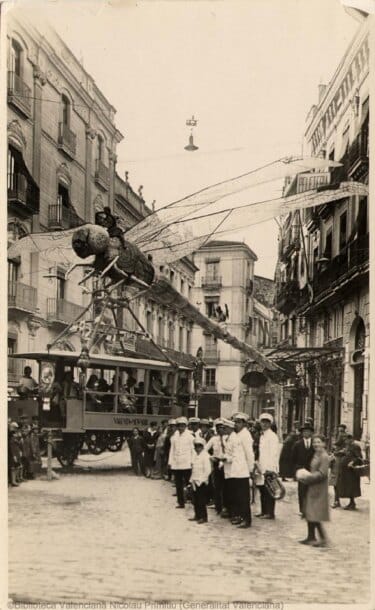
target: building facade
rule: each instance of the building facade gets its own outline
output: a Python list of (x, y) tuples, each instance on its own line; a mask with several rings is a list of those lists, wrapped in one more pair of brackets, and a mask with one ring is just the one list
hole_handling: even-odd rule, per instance
[[(292, 213), (283, 220), (279, 238), (279, 254), (275, 277), (277, 284), (276, 304), (281, 316), (280, 349), (291, 348), (288, 360), (294, 365), (294, 375), (284, 387), (283, 412), (283, 426), (285, 431), (291, 429), (294, 421), (312, 417), (317, 430), (332, 438), (338, 423), (344, 423), (357, 439), (365, 439), (368, 432), (369, 319), (369, 230), (367, 197), (352, 196), (332, 203)], [(321, 186), (335, 185), (352, 180), (368, 184), (369, 168), (368, 136), (369, 122), (369, 38), (368, 23), (365, 16), (355, 38), (341, 61), (330, 83), (319, 87), (319, 99), (308, 114), (304, 140), (304, 153), (341, 162), (341, 166), (330, 171), (297, 175), (293, 181), (286, 181), (284, 195), (291, 195)]]
[[(108, 206), (118, 218), (119, 225), (126, 229), (152, 212), (143, 199), (141, 190), (137, 193), (131, 188), (127, 175), (124, 181), (116, 174), (116, 147), (123, 137), (114, 123), (115, 110), (55, 31), (47, 25), (41, 32), (17, 11), (13, 11), (8, 17), (8, 172), (7, 176), (8, 198), (8, 244), (31, 232), (56, 231), (75, 227), (84, 222), (93, 222), (97, 212)], [(67, 266), (62, 264), (52, 268), (42, 255), (23, 253), (20, 257), (8, 261), (8, 381), (11, 386), (18, 383), (25, 362), (11, 358), (13, 353), (46, 348), (76, 317), (89, 302), (89, 297), (77, 283), (84, 277), (82, 270), (76, 269), (66, 278)], [(161, 348), (178, 362), (191, 363), (187, 355), (190, 351), (192, 329), (190, 323), (174, 311), (163, 309), (149, 299), (143, 297), (134, 302), (135, 314)], [(187, 258), (155, 271), (167, 276), (177, 290), (189, 298), (193, 284), (196, 268), (191, 258)], [(142, 336), (124, 332), (124, 342), (127, 348), (146, 356), (162, 358), (161, 352)], [(125, 332), (138, 330), (133, 318), (123, 310), (118, 310), (118, 318)], [(73, 332), (59, 345), (63, 349), (81, 349), (78, 332)], [(94, 320), (95, 312), (90, 310), (85, 318)], [(108, 351), (112, 348), (109, 341), (101, 346)]]
[[(272, 331), (271, 327), (272, 319), (269, 306), (254, 297), (254, 286), (256, 279), (254, 275), (254, 267), (257, 257), (250, 247), (241, 242), (212, 240), (194, 254), (194, 262), (198, 268), (195, 285), (192, 289), (192, 301), (203, 313), (226, 327), (228, 331), (239, 339), (259, 349), (268, 345), (271, 340)], [(250, 414), (255, 414), (262, 399), (260, 394), (242, 384), (241, 380), (245, 372), (248, 358), (225, 342), (219, 341), (198, 327), (193, 328), (193, 354), (201, 349), (204, 366), (201, 391), (199, 398), (200, 411), (201, 415), (228, 416), (236, 410), (243, 409)]]

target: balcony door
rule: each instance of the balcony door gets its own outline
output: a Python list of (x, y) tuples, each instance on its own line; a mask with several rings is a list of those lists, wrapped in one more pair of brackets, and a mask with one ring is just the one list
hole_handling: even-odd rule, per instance
[(206, 263), (206, 267), (207, 279), (210, 280), (217, 280), (219, 277), (219, 261), (215, 261), (213, 262), (208, 262)]

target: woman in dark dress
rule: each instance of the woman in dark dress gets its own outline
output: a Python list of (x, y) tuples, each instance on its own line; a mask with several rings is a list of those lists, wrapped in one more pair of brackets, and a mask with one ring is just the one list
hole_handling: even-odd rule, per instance
[(355, 498), (356, 498), (361, 496), (360, 477), (352, 467), (355, 461), (362, 458), (361, 448), (356, 444), (352, 435), (348, 434), (346, 435), (344, 454), (340, 460), (336, 485), (338, 498), (349, 498), (349, 504), (343, 508), (346, 510), (356, 510)]

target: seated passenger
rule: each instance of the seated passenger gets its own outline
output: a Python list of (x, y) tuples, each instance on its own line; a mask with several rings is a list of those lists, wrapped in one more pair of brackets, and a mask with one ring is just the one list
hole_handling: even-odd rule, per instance
[(25, 397), (29, 396), (34, 394), (38, 387), (38, 384), (31, 374), (32, 370), (30, 366), (25, 366), (23, 375), (20, 379), (19, 384), (17, 390), (20, 396)]

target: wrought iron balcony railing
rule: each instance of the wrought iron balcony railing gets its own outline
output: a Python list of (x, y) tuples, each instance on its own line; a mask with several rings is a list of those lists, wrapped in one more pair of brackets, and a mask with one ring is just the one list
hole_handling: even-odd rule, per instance
[(60, 203), (49, 205), (48, 212), (48, 224), (49, 228), (54, 229), (64, 229), (73, 228), (78, 226), (82, 223), (80, 219), (72, 208), (65, 206)]
[(37, 307), (37, 290), (36, 288), (22, 283), (17, 281), (9, 281), (8, 284), (8, 306), (15, 309), (32, 312), (36, 311)]
[(30, 182), (24, 174), (18, 172), (16, 173), (8, 173), (7, 180), (7, 189), (8, 203), (11, 205), (15, 205), (19, 211), (22, 211), (27, 214), (39, 213), (39, 196), (38, 189)]
[(31, 110), (32, 106), (31, 101), (31, 88), (23, 81), (19, 75), (12, 71), (8, 71), (8, 102), (14, 106), (30, 119), (31, 115)]
[(76, 134), (71, 130), (67, 124), (63, 123), (59, 123), (59, 131), (58, 144), (61, 149), (65, 152), (72, 157), (74, 157), (76, 153)]
[(220, 358), (220, 351), (217, 349), (208, 349), (204, 351), (203, 359), (206, 364), (216, 363), (219, 362)]
[(215, 276), (217, 277), (210, 276), (206, 276), (202, 278), (202, 288), (212, 289), (216, 288), (220, 288), (222, 285), (222, 280), (221, 276)]
[(47, 298), (47, 320), (50, 322), (60, 322), (66, 324), (68, 324), (74, 320), (82, 312), (84, 308), (81, 306), (63, 299), (51, 298)]

